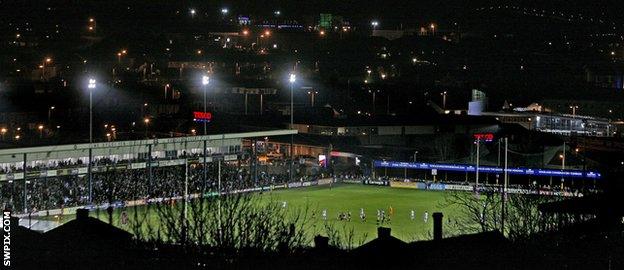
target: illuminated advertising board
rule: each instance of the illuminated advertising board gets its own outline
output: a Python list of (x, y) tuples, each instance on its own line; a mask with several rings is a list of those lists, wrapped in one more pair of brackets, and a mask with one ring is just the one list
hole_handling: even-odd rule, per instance
[(320, 154), (318, 157), (318, 165), (322, 167), (326, 167), (327, 163), (326, 155)]
[(492, 142), (494, 139), (494, 134), (492, 133), (477, 133), (473, 134), (474, 141), (488, 142)]
[(211, 122), (212, 118), (212, 116), (211, 112), (206, 112), (194, 111), (193, 114), (193, 121), (198, 122)]
[[(431, 170), (435, 169), (439, 171), (472, 172), (476, 172), (476, 166), (469, 164), (453, 164), (431, 163), (418, 163), (408, 162), (384, 161), (376, 160), (374, 163), (374, 167), (379, 168), (389, 168), (412, 169)], [(529, 168), (515, 167), (507, 169), (508, 174), (513, 175), (542, 176), (547, 176), (571, 178), (578, 178), (601, 179), (601, 173), (593, 171), (567, 170), (560, 170), (536, 168)], [(494, 173), (501, 174), (504, 172), (504, 168), (491, 166), (479, 166), (479, 172), (484, 173)]]

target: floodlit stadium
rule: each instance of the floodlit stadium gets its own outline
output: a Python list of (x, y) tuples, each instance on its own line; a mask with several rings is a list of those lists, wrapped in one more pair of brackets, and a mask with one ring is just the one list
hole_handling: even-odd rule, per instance
[[(459, 192), (473, 191), (475, 187), (467, 183), (451, 183), (416, 181), (387, 177), (387, 169), (429, 169), (467, 172), (473, 166), (377, 161), (372, 162), (377, 169), (372, 177), (359, 174), (333, 174), (319, 169), (313, 174), (305, 173), (306, 161), (297, 161), (295, 178), (290, 179), (287, 149), (279, 149), (270, 156), (267, 151), (259, 151), (258, 146), (268, 147), (272, 137), (296, 134), (294, 130), (269, 131), (145, 140), (8, 149), (0, 150), (0, 185), (4, 207), (12, 210), (23, 219), (19, 223), (38, 231), (48, 231), (71, 219), (78, 208), (91, 208), (91, 215), (110, 222), (124, 229), (130, 229), (125, 219), (129, 211), (140, 211), (157, 220), (156, 210), (149, 208), (152, 203), (183, 201), (222, 194), (248, 192), (261, 194), (258, 202), (277, 202), (288, 212), (306, 210), (310, 216), (305, 222), (310, 234), (334, 230), (352, 233), (355, 238), (363, 241), (372, 239), (378, 226), (394, 227), (396, 236), (404, 240), (429, 239), (431, 235), (430, 212), (445, 212), (447, 227), (466, 221), (465, 213), (459, 211), (458, 206), (447, 203), (448, 191)], [(568, 196), (580, 196), (569, 192), (545, 193), (510, 186), (508, 193)], [(546, 170), (542, 173), (556, 173), (572, 177), (596, 177), (595, 173), (555, 172)], [(502, 172), (501, 168), (483, 166), (484, 171)], [(478, 188), (484, 193), (488, 188), (484, 185)], [(314, 165), (327, 161), (320, 158)], [(510, 172), (520, 172), (510, 168)]]
[[(311, 222), (320, 229), (326, 222), (335, 223), (340, 214), (350, 215), (348, 224), (337, 222), (336, 225), (353, 227), (356, 233), (366, 240), (373, 236), (377, 226), (385, 225), (399, 228), (399, 235), (407, 239), (419, 239), (426, 236), (429, 227), (422, 217), (425, 212), (440, 209), (443, 193), (393, 189), (386, 187), (387, 181), (364, 181), (360, 175), (341, 178), (318, 175), (301, 177), (289, 182), (287, 162), (253, 162), (254, 151), (249, 150), (254, 140), (267, 141), (273, 136), (294, 135), (297, 131), (279, 130), (272, 131), (171, 138), (162, 139), (51, 146), (0, 150), (0, 155), (2, 202), (6, 208), (13, 209), (14, 213), (22, 218), (20, 224), (39, 231), (47, 231), (71, 219), (77, 209), (85, 207), (92, 209), (92, 214), (106, 220), (105, 209), (112, 205), (115, 209), (114, 223), (123, 228), (120, 219), (121, 213), (134, 206), (144, 210), (146, 204), (164, 199), (181, 200), (186, 196), (193, 199), (203, 194), (214, 194), (218, 191), (272, 191), (264, 193), (263, 198), (287, 203), (289, 208), (311, 208), (314, 218)], [(375, 220), (375, 211), (388, 211), (388, 207), (395, 207), (397, 212), (394, 220)], [(365, 223), (361, 215), (362, 211), (369, 216)]]

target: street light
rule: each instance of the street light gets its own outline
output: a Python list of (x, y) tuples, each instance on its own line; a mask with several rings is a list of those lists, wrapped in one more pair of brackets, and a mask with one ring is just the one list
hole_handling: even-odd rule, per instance
[[(296, 74), (292, 73), (291, 72), (289, 76), (290, 90), (290, 97), (291, 101), (290, 112), (291, 115), (290, 120), (290, 128), (292, 129), (294, 125), (294, 111), (293, 100), (294, 84), (296, 81)], [(291, 133), (290, 153), (290, 157), (291, 159), (289, 173), (291, 183), (292, 182), (293, 176), (294, 155), (293, 154), (293, 141), (294, 137)]]
[(376, 29), (378, 27), (379, 23), (377, 20), (373, 20), (371, 23), (371, 26), (374, 28), (372, 29)]
[(575, 118), (576, 114), (576, 110), (580, 107), (577, 105), (572, 105), (568, 107), (573, 110), (572, 111), (573, 118)]
[[(206, 115), (206, 92), (208, 92), (208, 84), (210, 84), (210, 77), (209, 77), (205, 75), (203, 76), (202, 77), (202, 84), (204, 88), (204, 115)], [(204, 134), (205, 136), (208, 132), (208, 129), (207, 124), (208, 124), (204, 119)]]
[(315, 101), (315, 97), (317, 93), (318, 95), (318, 91), (317, 91), (312, 90), (307, 92), (311, 97), (311, 107), (314, 107)]
[(145, 136), (148, 137), (148, 126), (150, 122), (150, 119), (148, 118), (144, 118), (145, 130)]
[(50, 106), (48, 110), (48, 123), (52, 122), (51, 121), (51, 118), (52, 110), (56, 109), (55, 108), (55, 106)]
[(39, 125), (38, 128), (38, 129), (40, 133), (40, 138), (43, 138), (43, 131), (44, 127), (43, 125)]
[(48, 57), (47, 57), (42, 61), (42, 65), (38, 66), (42, 69), (42, 75), (41, 75), (43, 80), (47, 80), (45, 72), (46, 63), (48, 63), (48, 64), (52, 62), (52, 58)]
[(226, 8), (222, 8), (221, 11), (222, 14), (224, 15), (228, 14), (229, 10)]

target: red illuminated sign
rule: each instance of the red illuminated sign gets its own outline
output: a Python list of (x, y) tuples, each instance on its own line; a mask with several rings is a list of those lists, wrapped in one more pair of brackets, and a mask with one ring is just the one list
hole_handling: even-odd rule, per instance
[(194, 112), (193, 113), (193, 121), (200, 122), (210, 122), (212, 118), (212, 114), (209, 112), (200, 112), (196, 111)]
[(477, 141), (492, 142), (494, 139), (494, 134), (492, 133), (476, 133), (472, 135), (476, 142)]

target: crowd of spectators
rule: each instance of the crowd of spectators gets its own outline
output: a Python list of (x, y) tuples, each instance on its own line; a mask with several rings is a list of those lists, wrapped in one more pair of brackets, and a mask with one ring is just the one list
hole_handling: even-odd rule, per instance
[[(107, 164), (105, 171), (93, 172), (92, 177), (92, 200), (89, 202), (89, 179), (88, 174), (77, 174), (47, 177), (29, 178), (25, 184), (23, 180), (6, 181), (0, 182), (0, 197), (4, 207), (14, 209), (21, 213), (26, 209), (30, 212), (52, 209), (59, 209), (84, 205), (98, 205), (116, 203), (154, 198), (166, 198), (179, 197), (185, 194), (208, 194), (218, 192), (219, 188), (219, 166), (217, 162), (206, 163), (206, 172), (201, 162), (197, 163), (158, 167), (134, 169), (127, 167), (117, 168), (111, 160), (99, 160), (98, 165)], [(221, 179), (221, 191), (258, 187), (285, 183), (288, 178), (287, 170), (280, 173), (269, 173), (261, 166), (257, 166), (254, 171), (248, 166), (242, 166), (236, 162), (222, 162), (220, 167)], [(24, 202), (24, 187), (26, 191), (26, 199)]]

